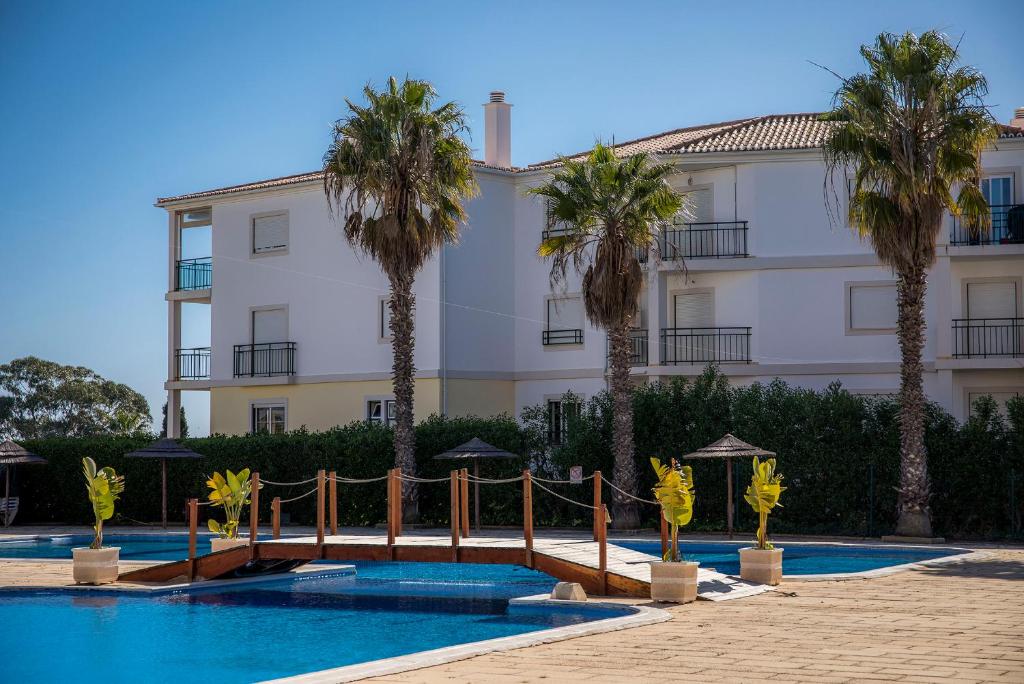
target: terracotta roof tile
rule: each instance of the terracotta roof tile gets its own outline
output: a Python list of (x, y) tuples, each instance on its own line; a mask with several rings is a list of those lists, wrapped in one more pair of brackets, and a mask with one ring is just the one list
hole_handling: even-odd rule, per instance
[[(820, 113), (769, 115), (683, 128), (616, 144), (614, 148), (620, 157), (640, 153), (670, 155), (685, 155), (707, 153), (773, 151), (818, 148), (823, 143), (830, 124), (820, 120)], [(157, 205), (225, 195), (323, 181), (323, 171), (316, 171), (159, 199)], [(522, 168), (498, 169), (513, 172), (535, 171), (559, 165), (561, 159), (552, 159)], [(1000, 125), (1000, 138), (1024, 138), (1024, 128)], [(482, 168), (495, 168), (478, 160), (474, 160), (475, 165)], [(570, 158), (582, 158), (586, 153), (580, 152)]]

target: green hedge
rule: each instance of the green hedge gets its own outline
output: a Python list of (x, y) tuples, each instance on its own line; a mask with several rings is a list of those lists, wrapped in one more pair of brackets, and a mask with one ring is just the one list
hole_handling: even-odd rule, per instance
[[(634, 396), (637, 461), (644, 497), (654, 478), (647, 458), (679, 456), (712, 442), (727, 432), (777, 453), (787, 490), (772, 524), (775, 531), (876, 536), (893, 530), (899, 467), (897, 407), (894, 401), (852, 395), (836, 385), (822, 392), (793, 388), (781, 382), (731, 388), (725, 377), (711, 369), (699, 378), (639, 387)], [(952, 537), (997, 538), (1019, 535), (1024, 508), (1024, 400), (1010, 403), (1010, 420), (1003, 422), (992, 403), (983, 399), (976, 407), (976, 417), (961, 425), (935, 405), (928, 408), (927, 435), (936, 532)], [(296, 481), (312, 476), (319, 467), (356, 479), (382, 475), (393, 463), (392, 433), (388, 429), (360, 422), (321, 433), (298, 431), (284, 435), (216, 436), (183, 441), (205, 459), (168, 462), (169, 518), (182, 522), (186, 498), (205, 495), (205, 476), (213, 470), (252, 468), (268, 481)], [(610, 398), (602, 393), (584, 403), (564, 445), (550, 450), (543, 443), (546, 426), (543, 406), (526, 410), (519, 422), (507, 416), (486, 419), (432, 417), (416, 427), (418, 473), (426, 478), (446, 476), (453, 463), (433, 461), (432, 456), (477, 436), (522, 458), (485, 464), (482, 475), (495, 478), (514, 476), (528, 463), (537, 475), (564, 478), (570, 465), (580, 464), (587, 473), (598, 468), (612, 478)], [(49, 466), (19, 468), (20, 522), (87, 523), (91, 518), (81, 479), (80, 460), (86, 455), (125, 474), (128, 486), (118, 510), (119, 522), (160, 520), (159, 461), (124, 458), (124, 454), (146, 444), (151, 438), (97, 438), (29, 440), (24, 446), (50, 460)], [(721, 530), (725, 519), (725, 467), (722, 461), (697, 461), (693, 463), (698, 497), (692, 530)], [(339, 514), (342, 525), (373, 525), (385, 521), (385, 487), (382, 483), (339, 485)], [(521, 488), (516, 484), (482, 486), (482, 513), (485, 524), (521, 525)], [(535, 520), (538, 525), (590, 525), (590, 513), (534, 488)], [(449, 514), (448, 484), (421, 484), (422, 521), (447, 526)], [(753, 530), (755, 519), (739, 494), (749, 480), (749, 463), (735, 463), (737, 529)], [(310, 525), (315, 519), (315, 496), (283, 506), (291, 521)], [(312, 485), (288, 488), (266, 486), (261, 497), (261, 519), (269, 521), (271, 497), (287, 498), (307, 491)], [(549, 485), (576, 500), (590, 502), (590, 486)], [(644, 523), (657, 525), (656, 511), (644, 506)]]

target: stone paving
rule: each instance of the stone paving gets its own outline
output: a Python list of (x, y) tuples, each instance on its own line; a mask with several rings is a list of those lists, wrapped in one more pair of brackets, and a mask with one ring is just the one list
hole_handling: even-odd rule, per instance
[(1024, 550), (993, 550), (985, 557), (951, 565), (906, 571), (885, 577), (858, 580), (784, 583), (778, 592), (723, 603), (699, 602), (669, 609), (675, 616), (670, 622), (492, 654), (372, 680), (382, 682), (628, 682), (665, 681), (720, 682), (784, 681), (803, 682), (1024, 682)]

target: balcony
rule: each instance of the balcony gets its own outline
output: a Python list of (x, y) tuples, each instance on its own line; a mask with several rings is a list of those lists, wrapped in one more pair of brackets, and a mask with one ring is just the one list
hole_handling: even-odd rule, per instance
[(751, 363), (750, 350), (751, 327), (708, 327), (706, 328), (667, 328), (661, 330), (662, 364), (669, 365), (720, 363)]
[(700, 258), (735, 258), (748, 256), (747, 237), (748, 228), (747, 221), (732, 221), (730, 222), (703, 222), (678, 224), (674, 227), (665, 229), (661, 237), (660, 248), (662, 258), (666, 260)]
[[(570, 231), (563, 227), (556, 226), (556, 227), (546, 229), (542, 231), (542, 240), (546, 240), (553, 237), (557, 237), (567, 235)], [(646, 264), (648, 260), (648, 248), (645, 246), (634, 248), (634, 253), (639, 263)]]
[(999, 319), (956, 319), (952, 320), (953, 344), (953, 358), (979, 358), (1020, 357), (1024, 356), (1024, 318), (1003, 318)]
[(1024, 204), (1014, 204), (1012, 205), (991, 205), (992, 226), (989, 231), (972, 235), (970, 229), (962, 223), (960, 218), (954, 216), (949, 245), (960, 246), (1018, 244), (1024, 244)]
[(295, 362), (296, 342), (277, 342), (234, 345), (233, 377), (263, 377), (290, 376), (295, 374)]
[(210, 379), (210, 355), (211, 351), (209, 347), (178, 349), (175, 353), (175, 362), (176, 380), (195, 380)]
[(583, 329), (552, 329), (542, 331), (542, 345), (547, 346), (570, 345), (578, 345), (583, 344)]
[[(631, 344), (629, 358), (629, 365), (635, 367), (646, 366), (648, 363), (648, 330), (639, 328), (632, 328), (630, 331), (630, 338)], [(608, 354), (610, 355), (611, 351), (609, 339)]]
[(212, 285), (212, 257), (178, 260), (176, 271), (176, 291), (186, 291), (209, 289)]

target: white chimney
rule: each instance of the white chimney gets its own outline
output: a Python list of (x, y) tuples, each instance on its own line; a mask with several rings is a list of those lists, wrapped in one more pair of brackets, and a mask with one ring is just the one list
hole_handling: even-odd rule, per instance
[(1020, 128), (1024, 128), (1024, 107), (1018, 107), (1015, 111), (1015, 117), (1011, 120), (1009, 125)]
[(511, 168), (511, 105), (505, 102), (503, 91), (491, 91), (490, 96), (490, 101), (484, 105), (485, 113), (485, 147), (484, 160), (487, 165), (504, 168)]

